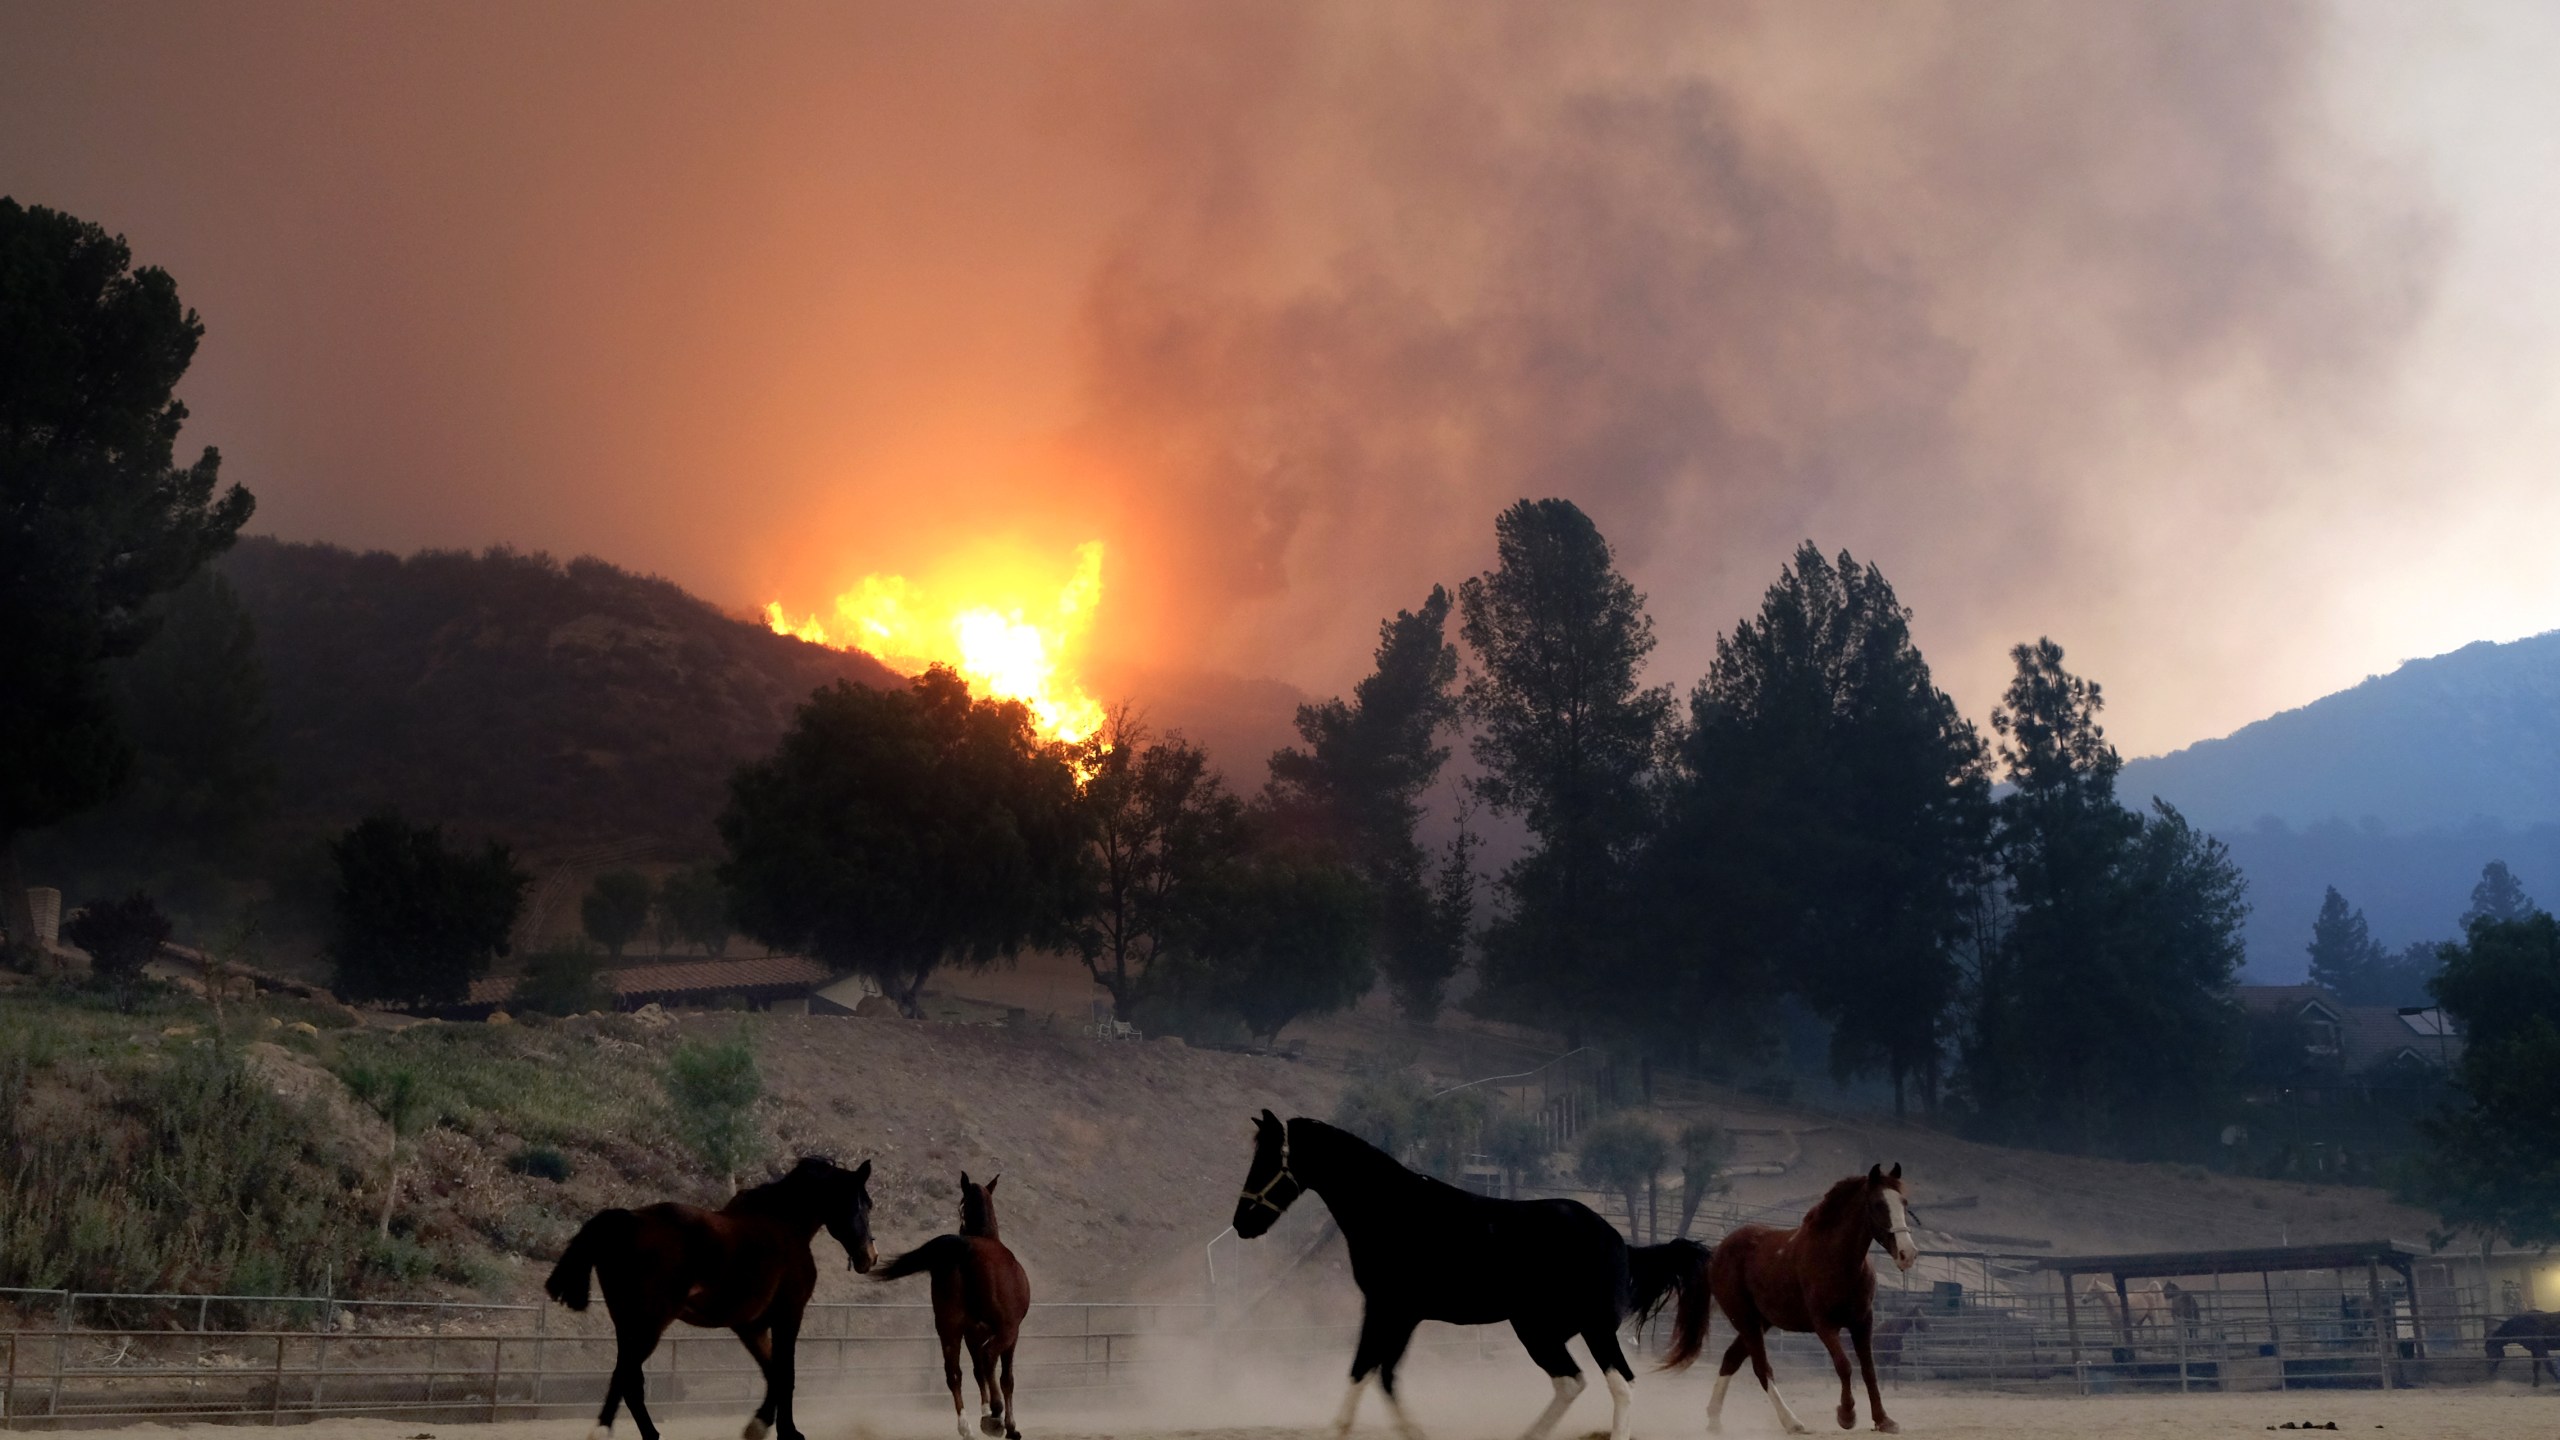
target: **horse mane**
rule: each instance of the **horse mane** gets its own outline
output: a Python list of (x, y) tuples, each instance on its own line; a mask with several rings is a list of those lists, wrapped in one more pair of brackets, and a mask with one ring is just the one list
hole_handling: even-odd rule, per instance
[(1805, 1230), (1828, 1229), (1838, 1225), (1855, 1198), (1862, 1198), (1868, 1177), (1859, 1175), (1845, 1178), (1835, 1183), (1806, 1214), (1801, 1226)]
[(1310, 1152), (1308, 1142), (1314, 1141), (1313, 1154), (1339, 1166), (1346, 1178), (1416, 1178), (1416, 1173), (1376, 1146), (1349, 1131), (1303, 1115), (1287, 1122), (1293, 1167)]
[(801, 1207), (795, 1203), (811, 1182), (823, 1172), (848, 1173), (830, 1159), (820, 1156), (803, 1156), (785, 1174), (738, 1192), (723, 1209), (739, 1213), (794, 1213)]
[(985, 1186), (964, 1179), (961, 1194), (961, 1219), (958, 1233), (965, 1237), (1000, 1238), (997, 1218)]

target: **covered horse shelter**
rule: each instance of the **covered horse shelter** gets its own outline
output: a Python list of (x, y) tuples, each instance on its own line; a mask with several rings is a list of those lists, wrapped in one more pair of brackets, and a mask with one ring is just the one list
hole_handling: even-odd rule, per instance
[[(2429, 1331), (2448, 1339), (2460, 1333), (2466, 1307), (2458, 1290), (2440, 1280), (2432, 1292), (2422, 1287), (2422, 1274), (2446, 1269), (2440, 1258), (2396, 1241), (2370, 1241), (2040, 1258), (2037, 1266), (2060, 1281), (2064, 1327), (2074, 1368), (2094, 1363), (2123, 1368), (2127, 1379), (2164, 1380), (2151, 1372), (2166, 1366), (2180, 1388), (2403, 1384), (2429, 1359)], [(2106, 1319), (2097, 1327), (2081, 1314), (2094, 1299)]]

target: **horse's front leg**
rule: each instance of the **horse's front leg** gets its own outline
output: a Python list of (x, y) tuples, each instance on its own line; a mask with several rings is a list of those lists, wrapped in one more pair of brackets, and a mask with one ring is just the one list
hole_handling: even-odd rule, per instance
[(772, 1335), (769, 1327), (739, 1326), (732, 1329), (755, 1360), (767, 1386), (763, 1401), (742, 1430), (742, 1440), (762, 1440), (775, 1419), (777, 1402), (774, 1386)]
[(1839, 1331), (1836, 1327), (1818, 1326), (1815, 1332), (1834, 1363), (1840, 1385), (1840, 1398), (1837, 1410), (1838, 1425), (1844, 1429), (1855, 1428), (1856, 1414), (1849, 1361), (1839, 1342)]
[(1900, 1427), (1889, 1418), (1882, 1403), (1872, 1349), (1872, 1333), (1873, 1321), (1870, 1315), (1851, 1325), (1851, 1334), (1870, 1403), (1871, 1416), (1876, 1430), (1885, 1433), (1898, 1433)]
[(796, 1311), (778, 1319), (772, 1329), (772, 1362), (768, 1372), (770, 1401), (775, 1411), (774, 1423), (778, 1440), (805, 1440), (795, 1420), (796, 1386), (796, 1346), (802, 1319)]

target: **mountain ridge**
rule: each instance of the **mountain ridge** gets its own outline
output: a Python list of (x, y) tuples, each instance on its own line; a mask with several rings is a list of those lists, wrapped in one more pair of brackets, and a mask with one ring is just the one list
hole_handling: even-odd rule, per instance
[(2208, 828), (2246, 827), (2269, 815), (2296, 827), (2335, 819), (2405, 830), (2463, 827), (2484, 820), (2515, 827), (2560, 821), (2560, 630), (2508, 642), (2477, 641), (2445, 654), (2406, 661), (2391, 672), (2164, 755), (2127, 762), (2118, 785), (2129, 798), (2159, 795)]

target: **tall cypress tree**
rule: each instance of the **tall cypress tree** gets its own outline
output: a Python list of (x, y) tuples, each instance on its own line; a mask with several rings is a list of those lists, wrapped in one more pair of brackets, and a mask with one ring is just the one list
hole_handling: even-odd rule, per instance
[(1472, 786), (1485, 804), (1524, 819), (1536, 845), (1500, 877), (1510, 910), (1486, 936), (1485, 977), (1488, 1003), (1576, 1024), (1610, 1010), (1610, 970), (1617, 956), (1627, 860), (1646, 835), (1651, 819), (1647, 782), (1655, 770), (1672, 701), (1668, 689), (1643, 687), (1640, 670), (1655, 641), (1641, 595), (1615, 570), (1613, 552), (1586, 515), (1567, 500), (1517, 502), (1496, 519), (1497, 566), (1460, 587), (1461, 636), (1475, 657), (1461, 696), (1465, 712), (1478, 726), (1472, 749), (1483, 770)]

